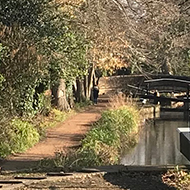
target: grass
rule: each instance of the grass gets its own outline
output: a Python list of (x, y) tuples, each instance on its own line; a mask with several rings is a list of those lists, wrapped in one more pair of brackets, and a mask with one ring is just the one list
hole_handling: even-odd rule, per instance
[(20, 152), (22, 152), (31, 147), (40, 140), (40, 136), (38, 132), (34, 126), (30, 123), (26, 121), (24, 121), (18, 118), (15, 118), (7, 121), (4, 121), (3, 126), (4, 127), (0, 127), (0, 157), (4, 158), (5, 157), (13, 153)]

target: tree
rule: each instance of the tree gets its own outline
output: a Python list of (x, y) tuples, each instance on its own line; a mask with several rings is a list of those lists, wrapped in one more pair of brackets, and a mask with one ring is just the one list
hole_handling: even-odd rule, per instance
[[(132, 72), (141, 73), (167, 73), (172, 72), (177, 75), (177, 71), (176, 67), (180, 67), (183, 65), (185, 70), (188, 71), (187, 62), (187, 52), (190, 46), (186, 43), (179, 47), (179, 43), (175, 44), (176, 40), (183, 38), (183, 41), (189, 41), (189, 23), (187, 13), (188, 8), (187, 3), (190, 1), (176, 1), (170, 0), (166, 1), (162, 0), (157, 1), (143, 0), (134, 1), (128, 0), (127, 1), (121, 0), (109, 0), (105, 1), (95, 0), (88, 0), (86, 2), (78, 13), (79, 23), (79, 28), (81, 27), (86, 33), (89, 39), (93, 40), (94, 48), (91, 55), (93, 62), (99, 63), (103, 62), (102, 66), (111, 64), (111, 69), (115, 67), (120, 67), (120, 65), (130, 67)], [(178, 62), (178, 58), (184, 63), (173, 64)], [(113, 66), (112, 62), (115, 62), (114, 67)], [(178, 56), (176, 60), (176, 52)], [(105, 64), (105, 62), (109, 62), (109, 64)]]
[[(1, 67), (0, 72), (4, 78), (4, 90), (0, 97), (1, 103), (10, 101), (9, 110), (12, 114), (17, 114), (21, 115), (26, 114), (34, 114), (38, 106), (39, 100), (39, 93), (43, 93), (49, 86), (53, 87), (58, 86), (58, 81), (65, 81), (65, 84), (71, 83), (76, 78), (85, 74), (87, 70), (85, 55), (87, 47), (87, 43), (80, 34), (73, 30), (70, 24), (69, 16), (62, 11), (62, 7), (50, 0), (42, 0), (38, 1), (34, 0), (1, 1), (0, 2), (1, 11), (0, 20), (0, 27), (1, 31), (0, 36), (0, 40), (5, 50), (0, 61)], [(67, 101), (67, 97), (63, 99)], [(63, 109), (67, 109), (67, 106), (64, 108)], [(65, 101), (64, 105), (67, 105)]]

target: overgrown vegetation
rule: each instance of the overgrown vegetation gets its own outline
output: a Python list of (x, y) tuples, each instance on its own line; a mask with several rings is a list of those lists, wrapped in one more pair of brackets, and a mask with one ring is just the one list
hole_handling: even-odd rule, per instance
[[(96, 159), (89, 162), (97, 165), (106, 164), (114, 164), (118, 163), (121, 154), (124, 150), (132, 148), (137, 142), (137, 134), (138, 130), (137, 119), (138, 119), (136, 110), (129, 109), (125, 106), (111, 110), (106, 111), (102, 113), (102, 117), (98, 122), (94, 124), (93, 129), (88, 133), (86, 137), (82, 142), (82, 147), (81, 152), (83, 152), (89, 160), (92, 159)], [(90, 156), (88, 156), (90, 152)]]
[[(0, 8), (1, 12), (0, 19), (0, 88), (0, 118), (2, 118), (0, 128), (0, 137), (1, 141), (0, 156), (3, 157), (11, 153), (23, 151), (28, 147), (33, 145), (37, 140), (37, 136), (32, 138), (29, 134), (38, 133), (43, 134), (44, 126), (54, 125), (61, 120), (63, 115), (68, 115), (63, 113), (56, 115), (52, 123), (46, 122), (42, 127), (39, 121), (30, 122), (51, 114), (54, 107), (58, 109), (57, 104), (62, 104), (61, 110), (68, 110), (73, 106), (74, 100), (72, 86), (76, 78), (81, 78), (87, 73), (88, 69), (86, 56), (89, 42), (78, 31), (73, 28), (71, 23), (74, 22), (74, 17), (63, 10), (63, 6), (52, 0), (43, 0), (39, 1), (33, 0), (9, 0), (7, 1), (0, 1)], [(17, 143), (23, 143), (20, 149), (13, 146), (16, 136), (18, 136)], [(59, 89), (60, 78), (66, 84)], [(13, 128), (17, 126), (19, 120), (20, 124), (19, 132)], [(27, 141), (27, 134), (31, 141)], [(17, 123), (12, 123), (16, 119)], [(36, 133), (36, 124), (38, 129)], [(18, 132), (20, 136), (16, 135)]]

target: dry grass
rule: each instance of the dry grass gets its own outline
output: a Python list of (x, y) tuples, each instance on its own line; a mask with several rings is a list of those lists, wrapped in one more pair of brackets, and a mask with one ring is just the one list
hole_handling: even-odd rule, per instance
[(116, 108), (124, 106), (135, 107), (136, 107), (136, 103), (133, 99), (133, 98), (130, 97), (125, 95), (126, 94), (120, 93), (116, 95), (113, 95), (113, 96), (109, 98), (109, 107), (112, 108)]
[[(117, 109), (117, 108), (125, 106), (129, 110), (133, 113), (135, 114), (133, 115), (137, 117), (135, 118), (139, 126), (142, 125), (142, 124), (146, 118), (144, 117), (144, 113), (146, 116), (147, 111), (143, 109), (142, 109), (138, 106), (136, 101), (130, 96), (126, 96), (125, 94), (121, 93), (114, 95), (113, 96), (109, 98), (109, 106), (107, 106), (111, 109)], [(148, 113), (149, 111), (150, 113), (150, 109), (148, 109)]]

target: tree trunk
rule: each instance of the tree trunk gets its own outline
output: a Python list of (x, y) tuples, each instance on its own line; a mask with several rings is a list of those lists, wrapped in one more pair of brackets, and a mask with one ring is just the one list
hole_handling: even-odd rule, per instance
[(58, 98), (57, 93), (58, 85), (53, 85), (55, 86), (51, 86), (51, 91), (52, 95), (51, 102), (52, 105), (57, 107), (58, 102)]
[(91, 98), (92, 92), (91, 94), (93, 86), (94, 70), (94, 67), (93, 67), (89, 70), (88, 81), (88, 92), (87, 97), (91, 99)]
[(86, 100), (85, 99), (84, 84), (84, 80), (80, 79), (77, 79), (76, 82), (77, 89), (76, 96), (76, 101), (79, 102)]
[(57, 106), (59, 110), (64, 111), (69, 110), (70, 108), (69, 104), (66, 97), (66, 87), (64, 79), (60, 79), (60, 81), (57, 94), (58, 94), (58, 104)]
[(70, 107), (66, 97), (66, 87), (64, 79), (60, 79), (59, 82), (59, 84), (58, 85), (53, 87), (52, 90), (52, 101), (53, 105), (55, 105), (58, 109), (62, 111), (66, 111), (70, 109)]
[(85, 76), (84, 77), (84, 94), (86, 99), (89, 99), (88, 94), (89, 93), (88, 90), (89, 92), (88, 87), (88, 75), (87, 75)]

